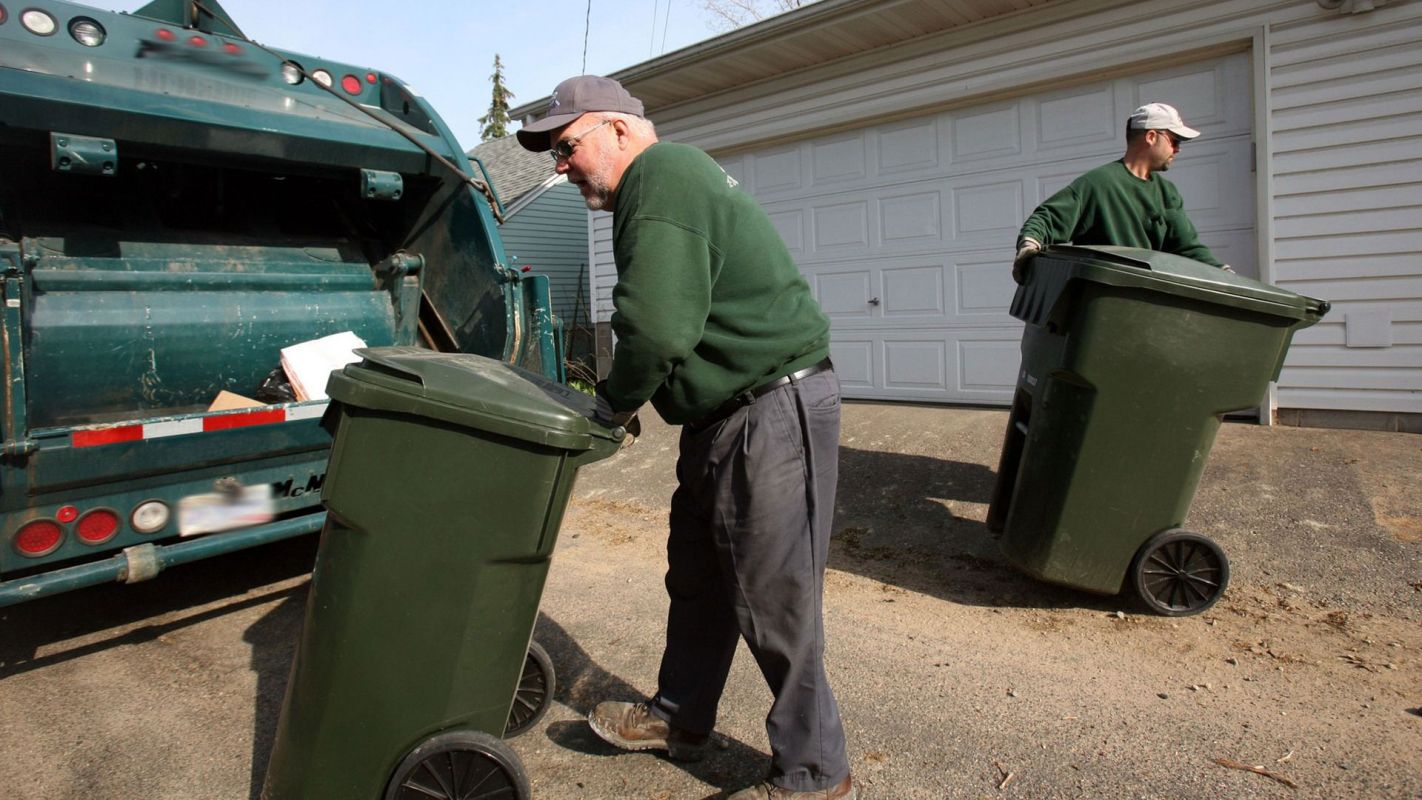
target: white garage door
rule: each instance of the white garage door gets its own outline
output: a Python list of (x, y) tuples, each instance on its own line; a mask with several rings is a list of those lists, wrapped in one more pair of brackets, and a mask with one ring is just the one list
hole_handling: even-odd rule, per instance
[(1015, 287), (1010, 276), (1011, 255), (1020, 223), (1037, 204), (1084, 171), (1121, 156), (1124, 149), (1124, 120), (1135, 106), (1154, 101), (1173, 103), (1203, 136), (1183, 148), (1168, 176), (1179, 188), (1205, 244), (1244, 274), (1256, 275), (1249, 60), (1246, 53), (1122, 79), (1108, 80), (846, 132), (720, 159), (722, 163), (767, 209), (832, 322), (832, 354), (847, 397), (935, 402), (1006, 404), (1011, 400), (1019, 358), (1020, 324), (1006, 313)]

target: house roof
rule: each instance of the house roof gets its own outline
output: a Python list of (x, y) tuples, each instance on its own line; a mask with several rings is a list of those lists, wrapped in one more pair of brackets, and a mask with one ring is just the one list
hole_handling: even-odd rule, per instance
[(478, 158), (485, 166), (499, 198), (507, 212), (511, 213), (540, 190), (558, 182), (563, 178), (555, 173), (555, 165), (546, 153), (537, 153), (526, 150), (518, 144), (515, 136), (511, 135), (482, 143), (468, 151), (468, 155)]
[[(713, 94), (744, 89), (750, 85), (864, 53), (970, 27), (989, 20), (1031, 11), (1061, 0), (822, 0), (611, 74), (645, 104), (649, 116)], [(550, 98), (544, 97), (510, 110), (511, 119), (536, 119), (542, 116)]]

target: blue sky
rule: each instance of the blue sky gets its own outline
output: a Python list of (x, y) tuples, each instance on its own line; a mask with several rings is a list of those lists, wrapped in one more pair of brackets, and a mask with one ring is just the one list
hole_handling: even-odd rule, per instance
[[(584, 23), (590, 13), (588, 0), (545, 0), (529, 3), (513, 0), (219, 0), (248, 37), (266, 45), (382, 70), (400, 78), (430, 100), (466, 150), (479, 142), (479, 118), (488, 111), (494, 55), (499, 53), (514, 107), (547, 96), (559, 81), (583, 71)], [(720, 34), (698, 0), (592, 0), (590, 33), (587, 39), (586, 69), (589, 74), (607, 74)], [(133, 11), (143, 6), (146, 0), (110, 0), (112, 10)], [(103, 0), (79, 0), (104, 7)]]

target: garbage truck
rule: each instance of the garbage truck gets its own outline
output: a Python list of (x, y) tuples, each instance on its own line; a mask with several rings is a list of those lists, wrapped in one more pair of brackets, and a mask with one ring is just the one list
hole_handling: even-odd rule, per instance
[(137, 582), (177, 564), (321, 530), (324, 519), (320, 498), (331, 442), (320, 380), (293, 395), (282, 350), (336, 336), (372, 346), (405, 345), (488, 356), (558, 380), (562, 363), (546, 278), (510, 269), (496, 227), (500, 207), (485, 174), (473, 170), (445, 123), (419, 94), (389, 72), (269, 48), (247, 38), (217, 0), (156, 0), (131, 13), (108, 12), (59, 0), (0, 0), (0, 279), (3, 283), (3, 448), (0, 469), (0, 606), (105, 582)]

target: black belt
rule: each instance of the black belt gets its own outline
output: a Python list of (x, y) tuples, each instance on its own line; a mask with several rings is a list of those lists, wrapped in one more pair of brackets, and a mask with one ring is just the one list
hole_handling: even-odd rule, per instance
[(736, 395), (700, 419), (685, 425), (695, 430), (703, 429), (723, 420), (739, 409), (754, 402), (760, 397), (784, 386), (801, 381), (816, 374), (832, 370), (833, 366), (830, 358), (826, 358), (813, 365), (772, 380)]

